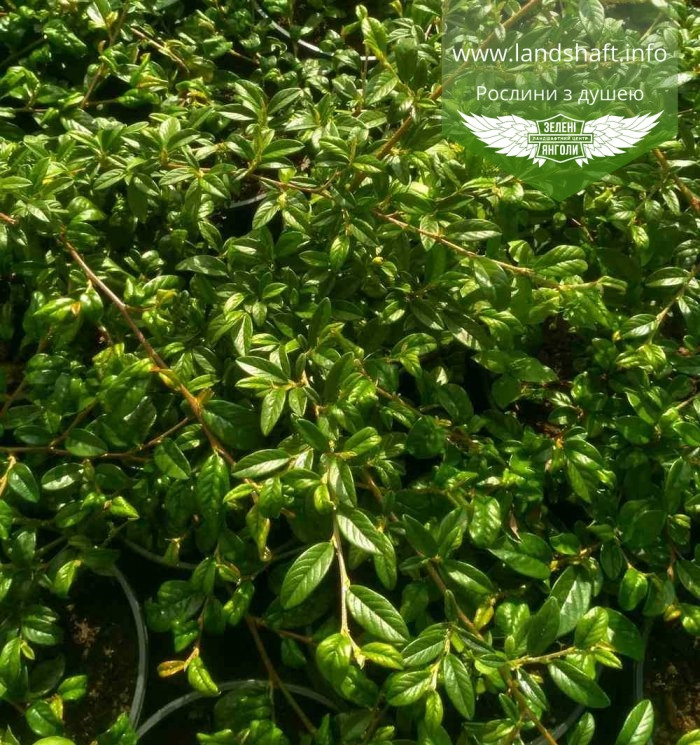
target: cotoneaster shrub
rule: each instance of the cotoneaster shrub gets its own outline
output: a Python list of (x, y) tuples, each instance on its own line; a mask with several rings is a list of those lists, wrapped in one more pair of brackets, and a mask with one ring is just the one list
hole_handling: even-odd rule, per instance
[[(591, 742), (595, 711), (610, 702), (596, 671), (642, 657), (642, 618), (681, 619), (686, 632), (700, 634), (700, 565), (695, 554), (698, 508), (700, 290), (697, 274), (700, 173), (697, 162), (698, 13), (676, 3), (683, 39), (680, 138), (561, 204), (501, 173), (440, 136), (440, 1), (395, 2), (382, 23), (356, 9), (369, 60), (331, 31), (332, 56), (295, 54), (250, 2), (33, 2), (9, 7), (0, 22), (5, 61), (0, 80), (0, 240), (2, 371), (0, 518), (0, 711), (20, 711), (44, 745), (64, 745), (62, 715), (76, 681), (35, 682), (61, 651), (56, 612), (81, 567), (105, 569), (127, 542), (164, 560), (197, 567), (154, 588), (147, 613), (152, 631), (172, 634), (173, 654), (159, 664), (163, 677), (185, 675), (194, 689), (216, 696), (219, 688), (207, 665), (207, 644), (218, 634), (229, 640), (233, 670), (241, 648), (257, 646), (273, 686), (301, 680), (333, 699), (342, 713), (311, 719), (292, 695), (296, 726), (283, 734), (264, 705), (201, 742), (426, 743), (513, 743), (539, 736), (554, 743), (550, 729), (580, 703), (586, 710), (569, 741)], [(644, 743), (651, 729), (650, 705), (635, 708), (616, 743)], [(546, 0), (527, 5), (545, 24), (557, 21), (558, 5)], [(135, 741), (123, 717), (99, 745)], [(480, 13), (510, 17), (522, 11), (512, 2), (501, 8), (478, 5)], [(332, 29), (336, 6), (301, 8), (324, 13)], [(17, 742), (8, 729), (0, 736), (3, 745)]]

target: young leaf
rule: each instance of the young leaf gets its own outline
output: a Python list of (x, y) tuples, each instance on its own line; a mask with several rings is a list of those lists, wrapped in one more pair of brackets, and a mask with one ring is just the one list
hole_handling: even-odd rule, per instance
[(187, 667), (187, 677), (190, 684), (195, 690), (207, 696), (216, 696), (220, 693), (219, 688), (213, 680), (201, 657), (195, 656), (189, 663)]
[(346, 634), (336, 633), (329, 636), (320, 642), (316, 650), (316, 662), (321, 673), (332, 683), (336, 686), (340, 686), (347, 674), (349, 669), (352, 655), (352, 643)]

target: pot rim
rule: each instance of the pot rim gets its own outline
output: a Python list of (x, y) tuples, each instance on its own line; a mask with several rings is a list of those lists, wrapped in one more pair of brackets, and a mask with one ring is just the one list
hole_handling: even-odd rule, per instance
[(145, 698), (148, 669), (148, 639), (145, 620), (139, 601), (125, 576), (115, 564), (110, 571), (108, 576), (112, 576), (119, 584), (127, 599), (136, 628), (138, 649), (138, 667), (136, 684), (129, 715), (132, 726), (136, 728), (140, 720)]
[[(567, 718), (562, 721), (555, 728), (549, 731), (555, 741), (563, 737), (585, 711), (585, 707), (579, 703), (572, 711)], [(546, 745), (546, 741), (543, 735), (540, 735), (532, 740), (525, 741), (525, 745)]]
[[(259, 15), (269, 21), (271, 26), (280, 34), (288, 40), (292, 42), (292, 37), (289, 31), (275, 21), (260, 5), (256, 0), (253, 4), (256, 11)], [(299, 39), (294, 42), (306, 50), (330, 59), (332, 59), (334, 55), (323, 50), (319, 47), (304, 40)], [(363, 63), (368, 62), (376, 62), (378, 57), (371, 55), (360, 55), (360, 59)]]
[[(207, 699), (215, 700), (218, 696), (212, 697), (194, 690), (170, 702), (156, 712), (137, 729), (137, 737), (142, 738), (165, 719), (178, 710), (196, 701)], [(327, 698), (306, 687), (293, 684), (284, 684), (288, 691), (315, 701), (325, 706), (333, 711), (337, 711), (337, 707)], [(238, 679), (227, 681), (219, 685), (220, 691), (222, 693), (253, 685), (259, 685), (265, 687), (270, 687), (269, 681), (262, 679)]]

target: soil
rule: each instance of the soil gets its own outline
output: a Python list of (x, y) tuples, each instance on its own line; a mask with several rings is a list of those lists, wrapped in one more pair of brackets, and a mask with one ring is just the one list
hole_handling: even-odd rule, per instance
[[(84, 573), (72, 589), (69, 600), (63, 610), (61, 622), (65, 635), (61, 650), (65, 659), (65, 677), (84, 675), (88, 676), (87, 693), (81, 700), (66, 702), (64, 709), (65, 735), (79, 745), (89, 745), (112, 724), (121, 713), (129, 711), (134, 695), (138, 665), (138, 642), (136, 629), (129, 605), (119, 584), (111, 578)], [(23, 716), (0, 703), (0, 726), (8, 725), (21, 742), (32, 742), (37, 738), (29, 729)]]
[(543, 325), (543, 338), (537, 354), (538, 359), (553, 370), (561, 380), (571, 380), (579, 372), (574, 363), (576, 349), (581, 349), (584, 343), (580, 337), (572, 332), (567, 321), (558, 315)]
[(129, 711), (135, 690), (138, 665), (138, 641), (132, 613), (123, 592), (115, 580), (86, 573), (80, 580), (72, 593), (64, 614), (66, 669), (67, 675), (84, 674), (88, 676), (87, 695), (79, 701), (67, 704), (65, 708), (66, 729), (78, 745), (87, 745), (110, 726), (121, 713)]
[(653, 628), (649, 639), (644, 667), (644, 694), (653, 702), (656, 724), (654, 738), (654, 745), (674, 745), (682, 734), (700, 727), (700, 638), (690, 636), (679, 624), (667, 625), (658, 624)]

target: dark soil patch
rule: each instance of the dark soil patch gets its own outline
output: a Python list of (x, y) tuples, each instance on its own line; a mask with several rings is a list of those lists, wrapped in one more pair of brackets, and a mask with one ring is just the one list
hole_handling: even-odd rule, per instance
[(656, 724), (654, 738), (655, 745), (674, 745), (682, 734), (700, 727), (700, 638), (690, 637), (679, 624), (667, 625), (659, 624), (653, 628), (648, 642), (644, 669), (644, 694), (653, 702)]
[(537, 354), (538, 359), (553, 370), (561, 380), (572, 380), (578, 372), (575, 365), (575, 355), (577, 348), (580, 352), (585, 348), (585, 344), (579, 336), (572, 332), (567, 321), (558, 315), (546, 323), (542, 330), (543, 334), (540, 348)]
[(121, 588), (114, 579), (85, 574), (72, 592), (64, 614), (66, 669), (68, 675), (86, 674), (88, 678), (87, 695), (79, 701), (65, 707), (66, 730), (79, 745), (86, 745), (108, 728), (121, 713), (129, 711), (135, 691), (138, 667), (138, 643), (136, 630), (130, 608)]

